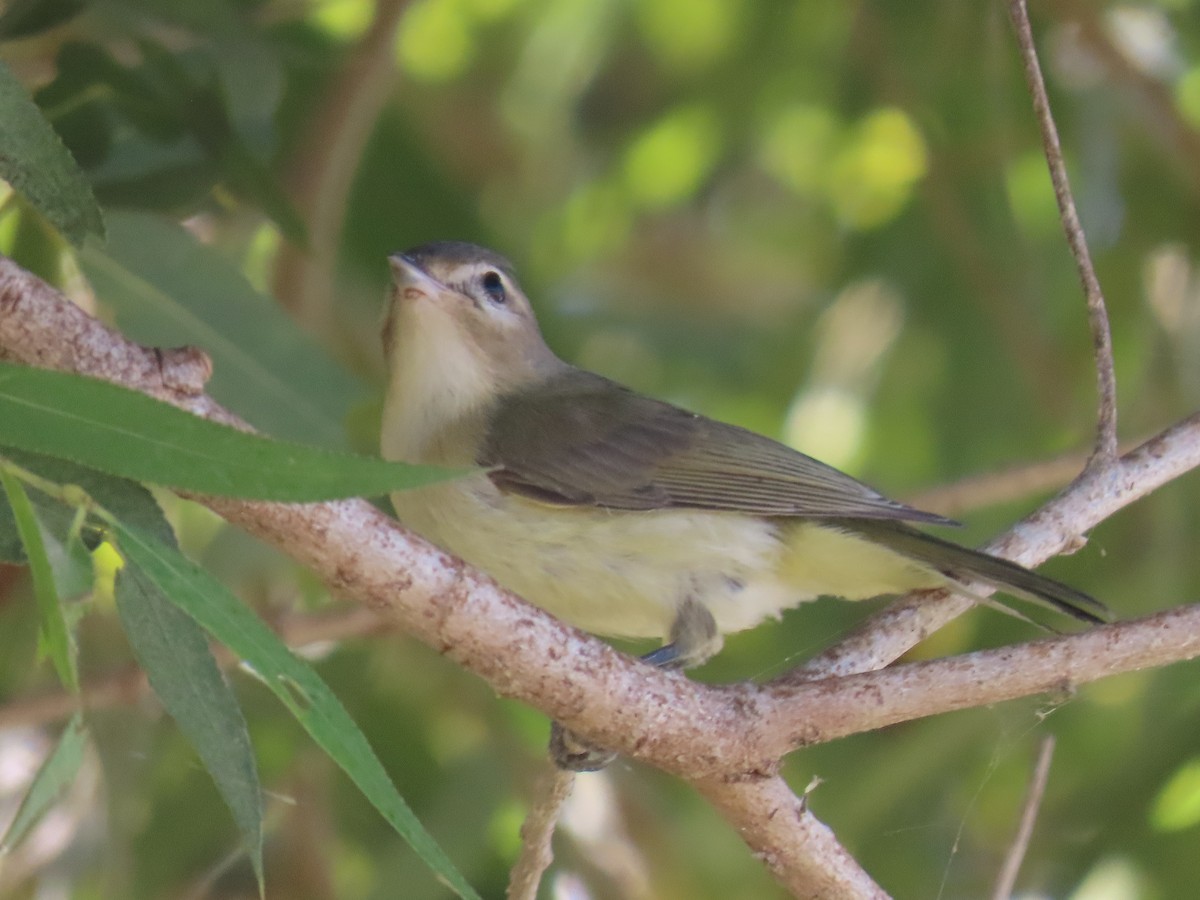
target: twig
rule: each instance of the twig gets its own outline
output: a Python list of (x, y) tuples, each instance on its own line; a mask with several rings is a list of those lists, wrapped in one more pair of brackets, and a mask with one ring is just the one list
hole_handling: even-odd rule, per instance
[(1037, 760), (1026, 795), (1018, 829), (1007, 854), (992, 895), (993, 900), (1008, 900), (1011, 896), (1026, 853), (1048, 780), (1049, 771), (1055, 747), (1055, 738), (1048, 734), (1041, 743)]
[(927, 509), (952, 517), (971, 511), (1003, 503), (1011, 503), (1027, 497), (1062, 487), (1078, 474), (1086, 463), (1086, 456), (1080, 453), (1069, 453), (1053, 458), (968, 477), (953, 483), (930, 488), (904, 498), (907, 503), (920, 509)]
[(574, 774), (549, 763), (534, 789), (530, 809), (521, 827), (522, 850), (511, 872), (507, 893), (508, 900), (535, 900), (542, 877), (553, 861), (552, 840), (563, 805), (570, 795), (574, 782)]
[(1117, 457), (1116, 381), (1113, 358), (1111, 333), (1103, 293), (1094, 269), (1072, 195), (1057, 131), (1052, 114), (1033, 38), (1025, 0), (1010, 0), (1009, 8), (1022, 58), (1026, 78), (1041, 131), (1044, 150), (1066, 238), (1076, 263), (1085, 294), (1097, 372), (1098, 402), (1097, 433), (1090, 465), (1103, 466)]
[(1053, 458), (1030, 462), (995, 471), (969, 476), (947, 484), (935, 486), (901, 498), (910, 505), (954, 517), (976, 510), (1015, 501), (1061, 488), (1077, 476), (1087, 462), (1087, 456), (1081, 453), (1067, 453)]
[(1200, 193), (1200, 169), (1194, 163), (1200, 156), (1200, 135), (1184, 118), (1170, 85), (1139, 66), (1120, 47), (1116, 46), (1102, 19), (1108, 13), (1105, 8), (1087, 0), (1060, 0), (1049, 7), (1054, 14), (1061, 15), (1075, 27), (1073, 31), (1080, 46), (1106, 69), (1116, 86), (1131, 94), (1138, 118), (1148, 124), (1148, 131), (1158, 135), (1180, 176), (1194, 194)]
[(408, 0), (379, 0), (370, 26), (334, 80), (310, 122), (305, 139), (297, 143), (303, 153), (291, 163), (288, 179), (295, 202), (308, 227), (308, 248), (285, 244), (276, 257), (272, 292), (311, 331), (326, 333), (331, 323), (336, 258), (346, 210), (346, 203), (365, 146), (394, 82), (394, 53), (395, 35)]
[[(151, 692), (144, 674), (138, 666), (130, 666), (119, 671), (89, 680), (83, 684), (78, 697), (66, 691), (58, 691), (32, 697), (16, 699), (0, 707), (0, 729), (18, 726), (38, 726), (67, 718), (79, 708), (97, 710), (136, 703)], [(375, 633), (391, 628), (390, 623), (372, 610), (359, 606), (314, 615), (290, 616), (272, 623), (288, 646), (298, 648), (322, 641), (339, 641)], [(225, 647), (218, 645), (212, 649), (218, 665), (224, 668), (235, 666), (238, 661)]]
[[(1137, 499), (1200, 465), (1200, 413), (1196, 413), (1128, 453), (1106, 471), (1088, 470), (1057, 497), (983, 548), (987, 551), (1030, 566), (1065, 549), (1076, 549), (1078, 536)], [(778, 679), (782, 684), (874, 670), (888, 665), (944, 625), (971, 607), (971, 601), (956, 594), (910, 594), (873, 616), (834, 646)]]

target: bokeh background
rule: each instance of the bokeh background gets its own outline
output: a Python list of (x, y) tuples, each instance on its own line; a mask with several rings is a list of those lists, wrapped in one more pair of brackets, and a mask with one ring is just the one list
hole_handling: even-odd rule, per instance
[[(390, 252), (431, 239), (474, 239), (512, 258), (553, 345), (565, 358), (692, 409), (776, 436), (889, 491), (968, 521), (960, 539), (983, 542), (1070, 479), (1069, 460), (957, 500), (932, 488), (1087, 452), (1094, 422), (1094, 377), (1080, 288), (1063, 240), (1004, 4), (733, 0), (217, 0), (14, 0), (0, 14), (0, 56), (19, 76), (89, 177), (107, 214), (108, 239), (74, 251), (14, 194), (2, 191), (0, 248), (144, 342), (203, 345), (218, 361), (213, 390), (226, 405), (276, 435), (373, 449), (382, 387), (377, 329)], [(1020, 883), (1023, 896), (1088, 899), (1190, 897), (1200, 876), (1200, 670), (1195, 663), (1108, 680), (1073, 693), (943, 716), (794, 753), (785, 772), (798, 790), (818, 776), (810, 804), (886, 889), (903, 898), (986, 895), (1014, 831), (1038, 743), (1048, 733), (1059, 740), (1048, 790)], [(1034, 25), (1077, 197), (1112, 317), (1123, 440), (1136, 443), (1200, 406), (1200, 17), (1192, 0), (1133, 3), (1035, 2)], [(305, 648), (354, 715), (417, 813), (485, 897), (501, 896), (549, 725), (541, 714), (505, 700), (431, 651), (331, 601), (310, 574), (194, 507), (168, 501), (185, 547), (273, 623), (305, 623), (320, 639)], [(82, 776), (32, 839), (0, 863), (0, 897), (41, 898), (255, 897), (231, 820), (191, 749), (151, 697), (114, 689), (89, 714), (96, 737)], [(727, 826), (688, 790), (654, 770), (625, 763), (579, 781), (545, 897), (768, 898), (782, 893)], [(235, 674), (268, 792), (267, 896), (294, 898), (446, 897), (447, 892), (253, 679)], [(1098, 526), (1082, 551), (1044, 567), (1131, 617), (1196, 599), (1200, 488), (1192, 475)], [(36, 612), (25, 573), (0, 568), (0, 823), (63, 721), (39, 702), (56, 690), (51, 671), (36, 660)], [(728, 642), (725, 653), (696, 676), (716, 681), (769, 677), (822, 648), (879, 605), (820, 601)], [(125, 685), (130, 658), (112, 609), (90, 603), (78, 627), (86, 680)], [(1036, 638), (1028, 625), (979, 609), (929, 639), (913, 658)]]

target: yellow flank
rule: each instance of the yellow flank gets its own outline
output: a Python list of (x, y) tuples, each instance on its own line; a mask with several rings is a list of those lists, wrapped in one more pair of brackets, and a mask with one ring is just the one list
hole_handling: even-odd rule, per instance
[(810, 521), (792, 519), (784, 525), (789, 551), (781, 561), (777, 575), (786, 583), (803, 588), (818, 596), (834, 596), (852, 600), (866, 599), (884, 594), (903, 593), (913, 589), (938, 587), (954, 583), (939, 572), (917, 561), (897, 553), (880, 544)]
[(391, 497), (402, 522), (496, 578), (503, 585), (568, 622), (588, 631), (615, 636), (667, 638), (681, 604), (689, 598), (709, 608), (722, 634), (747, 629), (785, 609), (824, 594), (861, 598), (945, 582), (944, 578), (880, 546), (812, 523), (758, 518), (733, 513), (686, 510), (624, 512), (572, 507), (553, 508), (499, 491), (482, 475), (463, 480), (395, 494)]

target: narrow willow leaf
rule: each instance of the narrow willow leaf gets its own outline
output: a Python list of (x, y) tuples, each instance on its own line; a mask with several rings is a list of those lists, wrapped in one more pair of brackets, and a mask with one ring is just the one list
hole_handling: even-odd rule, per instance
[(118, 613), (131, 646), (156, 695), (190, 741), (230, 809), (242, 836), (262, 892), (263, 880), (262, 848), (263, 836), (261, 790), (248, 730), (237, 700), (214, 660), (204, 632), (195, 621), (164, 597), (156, 584), (135, 565), (127, 565), (115, 582)]
[(20, 843), (42, 816), (56, 801), (67, 786), (73, 782), (82, 763), (87, 739), (87, 733), (80, 713), (76, 713), (68, 723), (54, 749), (39, 769), (19, 807), (17, 813), (0, 842), (0, 854), (11, 851)]
[(30, 570), (41, 622), (41, 642), (64, 685), (75, 694), (79, 692), (79, 684), (74, 651), (56, 588), (41, 529), (29, 498), (22, 485), (12, 473), (0, 464), (0, 479), (15, 521), (16, 530), (22, 542)]
[(5, 493), (0, 490), (0, 563), (4, 563), (16, 565), (25, 565), (27, 561), (14, 518)]
[(254, 669), (309, 734), (346, 773), (403, 839), (462, 898), (476, 898), (474, 891), (425, 830), (395, 788), (366, 739), (339, 701), (312, 668), (294, 656), (273, 632), (208, 573), (168, 547), (114, 519), (113, 524), (122, 553), (157, 585), (158, 589)]
[[(140, 483), (103, 472), (56, 457), (5, 447), (1, 457), (41, 478), (61, 487), (74, 487), (109, 513), (154, 535), (163, 542), (174, 544), (174, 533), (152, 493)], [(63, 498), (47, 498), (37, 487), (32, 487), (31, 496), (42, 522), (52, 528), (59, 537), (65, 536), (75, 516), (75, 511)], [(51, 517), (51, 510), (57, 514)]]
[(121, 210), (108, 213), (108, 241), (101, 247), (90, 241), (80, 255), (80, 264), (101, 301), (116, 313), (121, 332), (142, 344), (156, 346), (201, 345), (214, 361), (214, 374), (206, 389), (215, 398), (261, 430), (283, 438), (342, 449), (347, 441), (343, 421), (345, 410), (365, 394), (364, 385), (341, 366), (270, 297), (258, 292), (228, 259), (170, 220), (143, 212)]
[(74, 17), (85, 8), (85, 0), (12, 0), (0, 16), (0, 40), (28, 37), (41, 33)]
[(73, 158), (11, 70), (0, 61), (0, 177), (18, 191), (70, 241), (78, 246), (88, 232), (102, 237), (104, 229), (101, 213), (88, 182)]
[(278, 441), (210, 422), (139, 393), (104, 382), (75, 375), (0, 363), (0, 445), (60, 457), (119, 476), (184, 490), (228, 496), (290, 502), (318, 501), (350, 496), (370, 496), (426, 484), (463, 474), (450, 470), (388, 462), (381, 459)]
[(69, 623), (72, 612), (81, 614), (82, 604), (72, 602), (84, 596), (90, 591), (92, 580), (92, 564), (90, 554), (72, 527), (73, 516), (63, 518), (63, 529), (59, 530), (50, 526), (41, 511), (45, 506), (56, 505), (61, 509), (67, 509), (60, 504), (55, 504), (47, 498), (43, 500), (35, 489), (28, 492), (41, 532), (46, 555), (50, 563), (55, 589)]
[[(174, 545), (174, 534), (152, 494), (138, 482), (114, 476), (58, 458), (5, 447), (2, 455), (21, 468), (60, 486), (75, 485), (102, 507), (127, 523), (144, 529), (162, 541)], [(69, 542), (75, 511), (60, 500), (47, 496), (34, 487), (27, 492), (43, 527), (65, 544)], [(0, 491), (0, 562), (10, 562), (24, 565), (26, 561), (4, 494)]]

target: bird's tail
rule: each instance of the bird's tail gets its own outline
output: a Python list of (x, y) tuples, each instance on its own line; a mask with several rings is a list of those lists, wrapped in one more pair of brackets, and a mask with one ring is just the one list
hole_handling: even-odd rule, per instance
[(841, 519), (829, 522), (836, 527), (883, 545), (900, 554), (932, 567), (954, 579), (976, 579), (1003, 591), (1037, 603), (1086, 622), (1098, 624), (1112, 620), (1113, 614), (1107, 607), (1089, 595), (1063, 583), (1038, 574), (1018, 564), (929, 535), (901, 522), (885, 520)]

